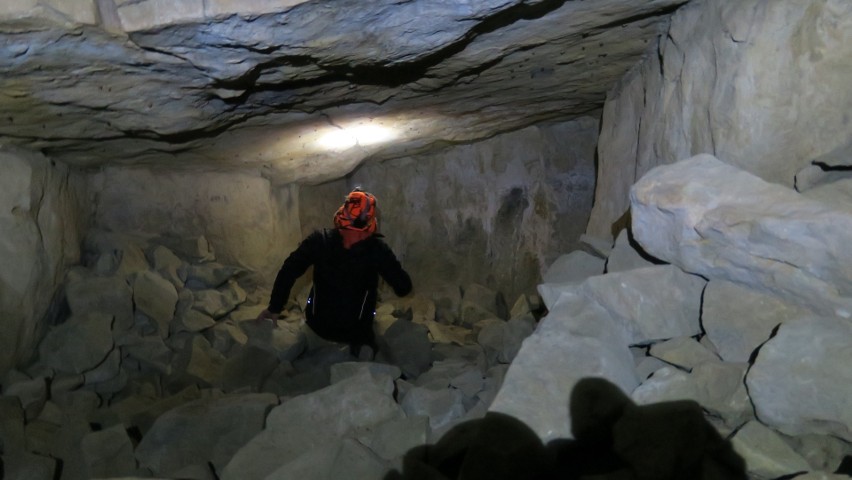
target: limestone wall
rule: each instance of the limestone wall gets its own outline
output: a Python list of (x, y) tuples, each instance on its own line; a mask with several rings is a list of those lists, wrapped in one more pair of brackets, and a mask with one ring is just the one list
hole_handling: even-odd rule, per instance
[(595, 206), (586, 232), (600, 237), (612, 234), (612, 226), (628, 209), (628, 188), (653, 166), (671, 163), (704, 152), (770, 181), (792, 187), (797, 173), (814, 161), (852, 150), (852, 91), (847, 87), (852, 81), (852, 3), (842, 0), (813, 0), (745, 1), (707, 0), (690, 3), (675, 14), (667, 34), (647, 53), (646, 60), (631, 71), (609, 94), (604, 110), (598, 150), (599, 166)]
[(27, 361), (50, 320), (54, 299), (67, 267), (80, 259), (80, 237), (89, 219), (81, 206), (84, 193), (82, 177), (38, 154), (0, 147), (0, 163), (2, 170), (0, 179), (0, 286), (0, 372), (4, 372), (16, 364)]
[(166, 235), (183, 238), (204, 236), (210, 244), (218, 261), (260, 272), (269, 278), (278, 268), (286, 253), (297, 245), (300, 235), (298, 211), (298, 189), (294, 185), (272, 189), (268, 180), (251, 173), (187, 172), (155, 172), (149, 169), (113, 167), (93, 175), (90, 180), (90, 187), (95, 196), (95, 227), (103, 230), (150, 235)]
[[(348, 180), (349, 187), (360, 185), (377, 196), (380, 210), (380, 228), (421, 291), (434, 287), (480, 283), (501, 291), (512, 301), (520, 292), (532, 289), (540, 280), (541, 269), (559, 255), (579, 246), (577, 241), (588, 219), (594, 186), (594, 148), (598, 125), (597, 119), (586, 117), (576, 121), (548, 126), (532, 127), (473, 144), (453, 147), (433, 154), (362, 166)], [(345, 193), (345, 189), (337, 191), (331, 206), (325, 207), (320, 221), (327, 221)]]

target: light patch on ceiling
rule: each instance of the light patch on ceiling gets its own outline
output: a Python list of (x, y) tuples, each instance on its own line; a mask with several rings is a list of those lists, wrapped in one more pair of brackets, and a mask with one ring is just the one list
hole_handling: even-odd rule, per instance
[(318, 141), (319, 145), (325, 149), (332, 150), (344, 150), (356, 146), (365, 146), (381, 144), (395, 139), (397, 135), (394, 129), (379, 125), (371, 124), (364, 125), (358, 124), (349, 127), (345, 126), (333, 129), (320, 136)]

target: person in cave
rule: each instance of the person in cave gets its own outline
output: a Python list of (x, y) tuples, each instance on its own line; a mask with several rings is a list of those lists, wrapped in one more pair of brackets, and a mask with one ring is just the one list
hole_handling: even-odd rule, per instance
[(361, 359), (374, 359), (378, 350), (373, 329), (379, 275), (389, 284), (397, 296), (405, 296), (412, 291), (412, 283), (410, 277), (377, 230), (377, 203), (374, 195), (356, 188), (346, 198), (333, 217), (335, 228), (315, 231), (306, 237), (284, 262), (277, 275), (267, 308), (258, 315), (257, 321), (275, 320), (286, 304), (295, 281), (313, 265), (313, 284), (308, 297), (305, 312), (307, 326), (320, 337), (326, 340), (348, 344), (352, 355)]

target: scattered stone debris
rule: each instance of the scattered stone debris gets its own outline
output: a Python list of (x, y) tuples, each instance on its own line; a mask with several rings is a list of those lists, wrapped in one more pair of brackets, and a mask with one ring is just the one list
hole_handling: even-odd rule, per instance
[(327, 472), (363, 472), (358, 478), (376, 478), (400, 465), (407, 450), (436, 439), (455, 425), (484, 415), (522, 341), (534, 331), (541, 301), (533, 296), (518, 297), (510, 310), (500, 293), (477, 283), (458, 288), (459, 294), (397, 298), (388, 293), (377, 308), (378, 355), (372, 363), (349, 356), (348, 347), (320, 340), (305, 327), (300, 306), (292, 301), (276, 324), (254, 321), (264, 306), (250, 303), (254, 280), (239, 268), (218, 263), (205, 239), (142, 238), (95, 231), (86, 244), (86, 266), (74, 267), (65, 278), (69, 316), (46, 332), (35, 362), (22, 371), (12, 371), (0, 380), (0, 442), (6, 478), (69, 479), (145, 477), (194, 479), (305, 478), (329, 478), (298, 474), (321, 460)]

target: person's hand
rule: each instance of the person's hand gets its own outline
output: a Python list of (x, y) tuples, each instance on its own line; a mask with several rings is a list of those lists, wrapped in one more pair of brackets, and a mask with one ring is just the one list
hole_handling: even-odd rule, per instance
[(264, 309), (258, 316), (256, 319), (256, 322), (261, 323), (268, 320), (272, 322), (273, 326), (276, 326), (277, 322), (276, 322), (279, 315), (278, 313), (274, 313), (269, 311), (268, 309)]

